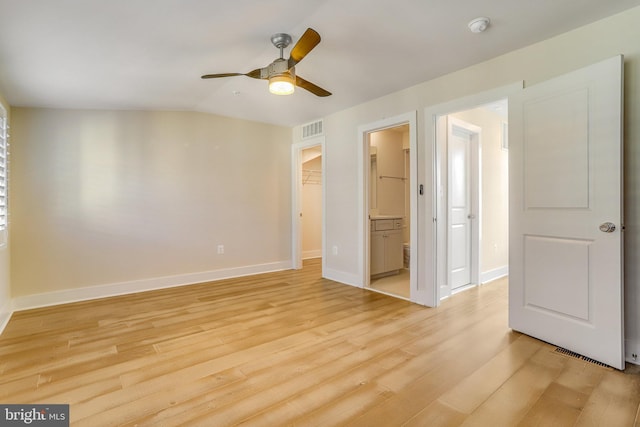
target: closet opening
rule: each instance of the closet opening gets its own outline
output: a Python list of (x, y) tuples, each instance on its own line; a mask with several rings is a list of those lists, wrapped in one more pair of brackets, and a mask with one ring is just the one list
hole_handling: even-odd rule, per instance
[(303, 260), (315, 260), (322, 263), (322, 271), (324, 272), (326, 263), (325, 250), (325, 211), (324, 136), (312, 138), (303, 142), (293, 144), (292, 151), (292, 268), (300, 270), (303, 266)]

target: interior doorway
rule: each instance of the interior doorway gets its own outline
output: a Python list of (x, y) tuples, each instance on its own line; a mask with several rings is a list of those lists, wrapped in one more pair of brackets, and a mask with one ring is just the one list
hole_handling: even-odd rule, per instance
[(509, 260), (508, 255), (508, 154), (507, 147), (508, 105), (506, 98), (475, 107), (437, 116), (436, 142), (438, 158), (437, 186), (443, 190), (439, 199), (444, 220), (438, 222), (437, 242), (440, 266), (437, 276), (440, 300), (455, 293), (508, 275)]
[(417, 302), (419, 295), (418, 281), (419, 273), (418, 227), (416, 219), (418, 215), (418, 188), (416, 111), (385, 119), (359, 127), (358, 132), (361, 137), (358, 153), (359, 157), (359, 190), (360, 209), (359, 222), (361, 247), (360, 258), (361, 264), (360, 274), (361, 286), (366, 289)]
[(402, 124), (393, 127), (369, 133), (370, 178), (368, 182), (370, 233), (370, 274), (369, 287), (373, 290), (408, 299), (410, 298), (410, 281), (411, 277), (410, 260), (411, 255), (410, 234), (411, 223), (410, 206), (410, 161), (409, 124)]
[(308, 259), (322, 258), (322, 269), (324, 273), (326, 259), (324, 255), (325, 241), (325, 216), (324, 137), (316, 137), (303, 142), (297, 143), (292, 146), (292, 265), (295, 270), (303, 267), (303, 260)]

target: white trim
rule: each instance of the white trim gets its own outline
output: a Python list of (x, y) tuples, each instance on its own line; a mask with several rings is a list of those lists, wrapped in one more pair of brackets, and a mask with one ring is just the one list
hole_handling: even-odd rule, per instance
[(322, 257), (322, 251), (323, 250), (320, 249), (316, 250), (302, 251), (302, 259), (304, 260), (309, 259), (318, 258)]
[(3, 307), (0, 308), (0, 335), (3, 332), (10, 320), (13, 313), (13, 304), (11, 299), (5, 303)]
[[(637, 365), (640, 365), (640, 340), (636, 339), (625, 339), (625, 358), (627, 362)], [(631, 356), (634, 354), (637, 355), (635, 359)]]
[(501, 267), (481, 273), (480, 276), (480, 283), (483, 284), (490, 282), (509, 275), (509, 267), (510, 266), (506, 265)]
[(188, 285), (206, 282), (278, 271), (290, 269), (290, 260), (242, 267), (215, 270), (204, 272), (162, 277), (86, 287), (15, 297), (13, 301), (13, 310), (16, 311), (89, 300), (141, 292)]

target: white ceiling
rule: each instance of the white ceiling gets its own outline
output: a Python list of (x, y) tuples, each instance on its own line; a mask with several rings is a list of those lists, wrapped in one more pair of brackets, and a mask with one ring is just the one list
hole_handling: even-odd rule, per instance
[[(209, 0), (0, 0), (0, 91), (11, 105), (65, 108), (160, 110), (191, 110), (290, 126), (304, 123), (556, 35), (640, 4), (640, 0), (242, 0), (225, 1)], [(270, 42), (270, 35), (280, 32), (292, 34), (294, 44), (308, 26), (320, 32), (323, 41), (296, 67), (297, 74), (333, 93), (329, 98), (319, 98), (299, 88), (293, 96), (279, 97), (268, 92), (267, 82), (242, 76), (204, 81), (199, 77), (206, 73), (245, 72), (265, 66), (278, 56), (278, 50)], [(491, 17), (491, 26), (484, 34), (472, 34), (466, 24), (478, 15)]]

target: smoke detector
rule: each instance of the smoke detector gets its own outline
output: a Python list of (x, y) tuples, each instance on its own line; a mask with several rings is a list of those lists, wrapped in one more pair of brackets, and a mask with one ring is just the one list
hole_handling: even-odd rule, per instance
[(480, 33), (486, 30), (488, 27), (490, 23), (490, 19), (485, 17), (478, 17), (469, 22), (468, 25), (469, 29), (474, 33)]

